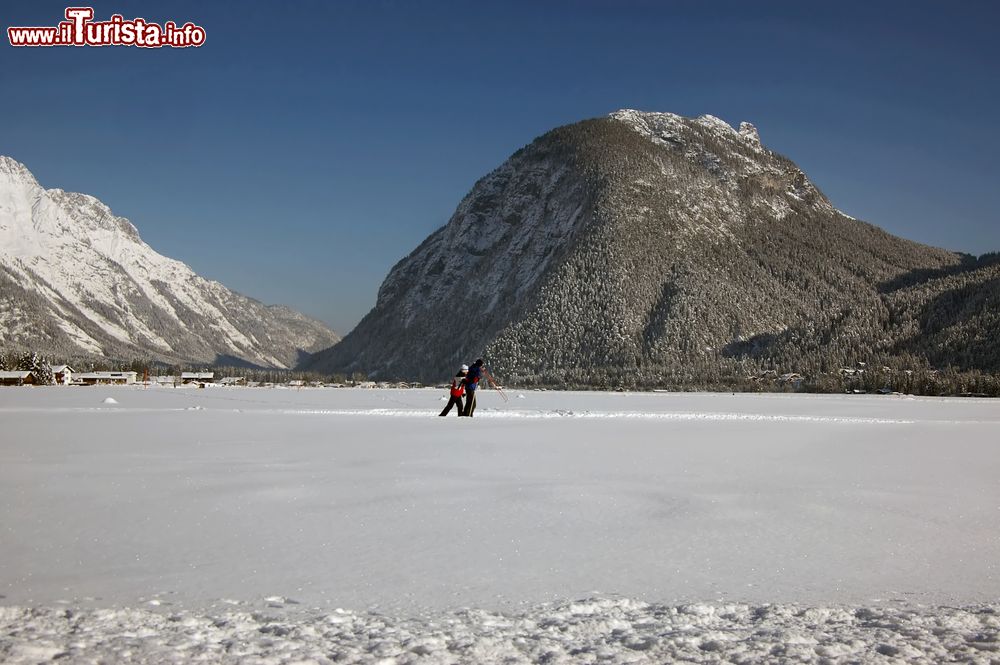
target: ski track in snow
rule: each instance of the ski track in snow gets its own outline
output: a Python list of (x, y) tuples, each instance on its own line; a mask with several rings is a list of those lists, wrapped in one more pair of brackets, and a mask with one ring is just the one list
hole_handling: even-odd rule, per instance
[[(412, 390), (371, 390), (357, 391), (333, 389), (334, 394), (366, 392), (366, 408), (327, 408), (302, 404), (297, 398), (303, 394), (301, 390), (263, 389), (265, 393), (291, 394), (290, 399), (276, 399), (270, 394), (266, 399), (238, 396), (243, 392), (256, 392), (245, 388), (192, 391), (188, 389), (153, 388), (158, 397), (178, 398), (199, 403), (183, 407), (105, 406), (36, 406), (32, 405), (0, 406), (0, 412), (100, 413), (133, 412), (208, 411), (284, 415), (350, 416), (423, 419), (435, 414), (436, 403), (425, 398), (411, 397), (439, 393), (436, 389)], [(670, 410), (639, 408), (632, 410), (549, 408), (531, 408), (517, 402), (502, 403), (489, 391), (485, 391), (497, 406), (481, 406), (476, 412), (476, 418), (497, 419), (620, 419), (676, 421), (791, 423), (889, 425), (1000, 425), (1000, 413), (994, 417), (994, 411), (979, 409), (977, 415), (988, 413), (992, 419), (972, 418), (950, 419), (931, 417), (923, 410), (909, 411), (906, 417), (824, 415), (816, 413), (763, 413), (758, 411)], [(704, 393), (654, 393), (610, 393), (611, 397), (627, 399), (637, 397), (657, 400), (672, 399), (683, 401), (706, 397)], [(917, 398), (903, 395), (902, 400), (912, 403), (928, 402), (935, 405), (989, 403), (991, 400), (970, 400), (966, 398)], [(761, 404), (789, 402), (787, 394), (744, 394), (737, 398), (750, 398)], [(539, 393), (528, 391), (533, 400), (549, 398), (560, 393), (544, 391)], [(861, 399), (890, 401), (901, 397), (861, 396)], [(816, 399), (846, 397), (839, 395), (799, 395)], [(392, 407), (371, 407), (371, 401), (390, 402)], [(329, 390), (306, 389), (306, 394), (329, 393)], [(709, 399), (726, 398), (727, 394), (710, 394)], [(602, 393), (584, 392), (575, 394), (591, 397)], [(406, 400), (392, 395), (405, 395)]]
[(592, 599), (533, 607), (513, 614), (470, 609), (401, 619), (374, 613), (288, 609), (286, 599), (276, 598), (254, 606), (210, 613), (156, 611), (143, 609), (89, 609), (0, 607), (0, 658), (9, 663), (64, 662), (367, 663), (662, 663), (666, 662), (717, 663), (788, 662), (797, 663), (937, 663), (942, 662), (995, 663), (1000, 651), (1000, 606), (942, 607), (809, 607), (790, 605), (694, 604), (674, 606), (649, 604), (628, 599)]
[[(783, 422), (846, 423), (861, 424), (912, 424), (917, 421), (907, 420), (878, 418), (752, 414), (716, 412), (671, 412), (663, 413), (610, 411), (606, 412), (559, 410), (540, 410), (505, 411), (497, 410), (477, 410), (475, 418), (506, 419), (544, 419), (557, 418), (665, 420), (678, 421), (738, 421)], [(343, 416), (369, 416), (423, 418), (428, 416), (427, 410), (383, 409), (333, 410), (335, 409), (297, 410), (285, 409), (271, 412), (287, 415), (303, 414)]]
[[(557, 409), (514, 409), (481, 408), (476, 411), (475, 418), (496, 419), (575, 419), (610, 420), (619, 419), (642, 420), (721, 422), (729, 421), (787, 423), (896, 425), (926, 424), (931, 425), (987, 425), (998, 424), (996, 420), (866, 417), (698, 411), (694, 412), (604, 411)], [(289, 416), (300, 415), (401, 418), (425, 419), (434, 415), (433, 408), (373, 408), (351, 409), (299, 408), (255, 408), (249, 409), (208, 407), (204, 406), (145, 408), (139, 407), (115, 408), (116, 403), (110, 401), (106, 407), (69, 407), (57, 408), (17, 407), (0, 407), (0, 413), (33, 412), (60, 413), (144, 413), (198, 411), (207, 411)]]
[[(637, 412), (602, 412), (562, 410), (537, 410), (505, 411), (484, 409), (476, 411), (475, 418), (500, 419), (556, 419), (560, 418), (660, 420), (679, 421), (732, 421), (810, 423), (869, 424), (891, 425), (898, 424), (915, 424), (916, 420), (898, 419), (804, 415), (778, 415), (712, 412), (679, 412), (659, 413)], [(359, 416), (425, 419), (434, 414), (425, 409), (402, 409), (374, 408), (370, 409), (255, 409), (246, 413), (269, 415)], [(239, 409), (211, 409), (203, 407), (152, 409), (132, 408), (126, 409), (85, 407), (56, 409), (0, 408), (0, 412), (91, 413), (144, 413), (194, 411), (215, 411), (245, 413)], [(958, 421), (939, 420), (931, 421), (919, 421), (943, 424), (954, 423)], [(971, 421), (978, 423), (988, 423), (992, 421)]]

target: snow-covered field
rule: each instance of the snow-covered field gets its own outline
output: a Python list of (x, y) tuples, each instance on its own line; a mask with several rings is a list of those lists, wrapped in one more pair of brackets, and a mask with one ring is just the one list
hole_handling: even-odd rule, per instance
[(447, 662), (760, 661), (1000, 659), (1000, 401), (897, 397), (509, 392), (510, 403), (483, 391), (476, 419), (439, 418), (441, 390), (82, 388), (0, 389), (0, 660), (14, 662), (120, 660), (265, 662), (367, 660)]

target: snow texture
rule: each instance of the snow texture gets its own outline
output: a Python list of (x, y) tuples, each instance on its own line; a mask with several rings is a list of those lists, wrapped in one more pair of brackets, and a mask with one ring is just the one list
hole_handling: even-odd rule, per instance
[(661, 663), (665, 662), (722, 663), (784, 662), (801, 663), (869, 662), (874, 663), (994, 662), (998, 652), (999, 606), (936, 609), (896, 607), (863, 608), (725, 604), (654, 605), (627, 599), (593, 599), (557, 604), (547, 604), (511, 613), (466, 609), (436, 615), (403, 618), (338, 609), (330, 612), (290, 610), (275, 602), (211, 613), (159, 612), (143, 609), (95, 610), (0, 608), (0, 655), (8, 662), (95, 662), (358, 663)]
[(440, 390), (91, 388), (48, 387), (0, 390), (0, 488), (0, 661), (9, 662), (173, 661), (250, 662), (748, 662), (772, 660), (794, 662), (988, 662), (999, 657), (1000, 461), (996, 451), (1000, 414), (995, 400), (853, 396), (517, 392), (505, 403), (495, 391), (482, 391), (477, 419), (439, 418)]

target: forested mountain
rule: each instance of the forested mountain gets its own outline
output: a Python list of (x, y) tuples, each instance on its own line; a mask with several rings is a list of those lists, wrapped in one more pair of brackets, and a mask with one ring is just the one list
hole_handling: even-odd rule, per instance
[(410, 378), (433, 382), (449, 375), (457, 364), (484, 354), (496, 375), (508, 381), (528, 384), (713, 386), (766, 369), (821, 374), (859, 362), (997, 370), (998, 264), (904, 240), (838, 211), (793, 162), (763, 146), (755, 128), (746, 122), (737, 130), (711, 115), (697, 118), (626, 110), (556, 129), (536, 139), (474, 185), (450, 220), (392, 269), (381, 287), (375, 307), (341, 343), (314, 356), (305, 366), (322, 371), (366, 371), (379, 378)]
[(246, 364), (267, 367), (292, 367), (310, 353), (338, 342), (338, 336), (324, 325), (284, 306), (268, 306), (195, 274), (187, 265), (160, 255), (141, 240), (135, 227), (92, 196), (42, 188), (24, 165), (0, 155), (0, 349), (25, 349), (65, 360), (76, 358), (150, 359), (171, 362)]

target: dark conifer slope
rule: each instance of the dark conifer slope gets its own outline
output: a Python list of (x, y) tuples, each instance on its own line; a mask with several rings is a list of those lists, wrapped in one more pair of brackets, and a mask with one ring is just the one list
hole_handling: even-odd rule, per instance
[(617, 384), (710, 386), (766, 368), (807, 373), (831, 372), (859, 361), (1000, 370), (997, 342), (1000, 266), (905, 240), (839, 212), (790, 160), (763, 147), (753, 126), (745, 122), (738, 131), (710, 115), (692, 119), (666, 114), (620, 111), (609, 116), (558, 128), (533, 141), (473, 187), (449, 222), (393, 267), (379, 291), (376, 306), (340, 344), (312, 356), (305, 367), (322, 371), (365, 372), (375, 377), (439, 381), (459, 363), (485, 354), (496, 374), (511, 382), (592, 385)]

